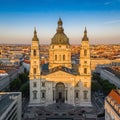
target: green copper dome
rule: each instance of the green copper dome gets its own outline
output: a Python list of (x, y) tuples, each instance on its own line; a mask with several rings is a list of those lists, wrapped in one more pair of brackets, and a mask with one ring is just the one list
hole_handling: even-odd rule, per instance
[(59, 18), (58, 25), (57, 32), (54, 36), (51, 41), (51, 44), (69, 44), (69, 40), (65, 34), (64, 35), (64, 30), (62, 26), (63, 22), (62, 22), (61, 18)]

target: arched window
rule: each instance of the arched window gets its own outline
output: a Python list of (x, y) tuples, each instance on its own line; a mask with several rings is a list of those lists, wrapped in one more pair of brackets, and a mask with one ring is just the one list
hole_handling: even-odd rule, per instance
[(87, 74), (87, 68), (84, 68), (84, 74)]
[(45, 98), (45, 92), (46, 94), (45, 90), (42, 90), (41, 93), (41, 98), (45, 99), (43, 98)]
[(57, 60), (57, 55), (55, 55), (55, 60)]
[(65, 59), (65, 55), (63, 55), (63, 62)]
[(84, 50), (84, 56), (88, 55), (87, 54), (87, 50)]
[(84, 95), (84, 99), (88, 99), (87, 98), (88, 91), (83, 91)]
[(45, 94), (46, 93), (42, 92), (42, 98), (45, 98)]
[(37, 99), (37, 91), (35, 89), (33, 92), (33, 99)]
[(36, 74), (36, 68), (34, 68), (33, 71), (34, 74)]
[(75, 98), (79, 98), (79, 92), (77, 91), (75, 91)]
[(34, 49), (33, 51), (33, 55), (36, 56), (36, 50)]

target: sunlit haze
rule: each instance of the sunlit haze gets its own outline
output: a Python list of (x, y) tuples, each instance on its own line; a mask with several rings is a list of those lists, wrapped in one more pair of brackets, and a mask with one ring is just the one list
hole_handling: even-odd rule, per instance
[(58, 0), (18, 0), (20, 1), (14, 0), (0, 0), (0, 43), (21, 44), (30, 44), (33, 36), (33, 31), (35, 26), (36, 26), (38, 37), (41, 45), (42, 44), (49, 44), (52, 38), (56, 32), (58, 18), (61, 17), (63, 22), (64, 31), (70, 40), (71, 45), (72, 44), (80, 44), (81, 40), (82, 39), (85, 26), (87, 27), (88, 35), (91, 44), (119, 44), (120, 42), (120, 0)]

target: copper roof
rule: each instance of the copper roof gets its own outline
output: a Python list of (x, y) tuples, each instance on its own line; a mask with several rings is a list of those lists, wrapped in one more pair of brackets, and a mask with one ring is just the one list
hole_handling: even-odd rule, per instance
[(116, 101), (116, 103), (120, 105), (120, 92), (119, 92), (116, 90), (112, 90), (109, 94), (108, 96), (112, 98), (112, 99)]

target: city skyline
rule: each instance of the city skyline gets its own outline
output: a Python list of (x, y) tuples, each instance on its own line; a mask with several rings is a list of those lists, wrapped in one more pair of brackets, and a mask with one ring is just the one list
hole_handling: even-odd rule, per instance
[(36, 26), (37, 31), (39, 40), (40, 40), (40, 44), (48, 44), (51, 42), (51, 38), (53, 37), (56, 32), (58, 18), (61, 17), (63, 21), (63, 26), (65, 34), (67, 35), (69, 39), (71, 44), (80, 44), (80, 43), (82, 39), (85, 26), (87, 27), (88, 35), (91, 44), (120, 44), (119, 40), (120, 36), (119, 32), (120, 30), (120, 15), (119, 17), (120, 11), (120, 0), (101, 0), (96, 2), (95, 0), (90, 0), (92, 1), (86, 0), (87, 1), (79, 0), (72, 0), (70, 1), (66, 0), (66, 1), (62, 0), (58, 2), (59, 1), (53, 0), (46, 0), (26, 1), (28, 0), (23, 1), (23, 0), (19, 1), (13, 0), (11, 1), (7, 0), (5, 1), (1, 0), (0, 9), (0, 27), (1, 25), (0, 34), (0, 43), (10, 43), (10, 44), (14, 43), (23, 44), (21, 43), (27, 44), (31, 44), (31, 39), (33, 36), (34, 27)]

